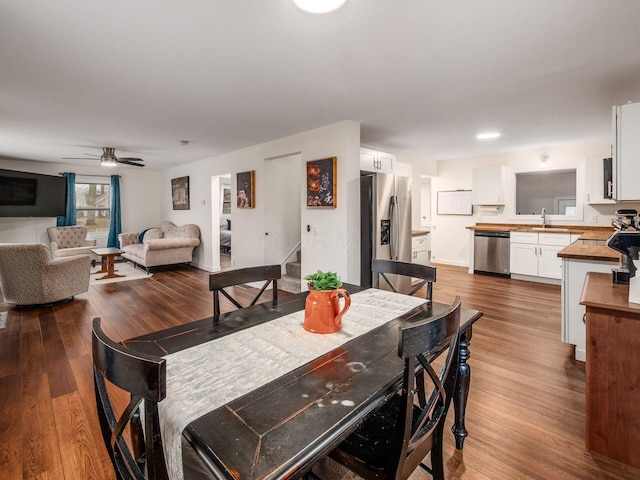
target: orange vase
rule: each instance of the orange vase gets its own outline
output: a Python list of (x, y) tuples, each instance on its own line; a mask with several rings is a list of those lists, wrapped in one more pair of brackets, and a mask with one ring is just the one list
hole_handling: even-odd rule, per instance
[[(306, 300), (305, 306), (304, 329), (311, 332), (324, 334), (336, 332), (342, 328), (342, 316), (346, 313), (350, 306), (351, 302), (349, 294), (345, 289), (335, 289), (333, 290), (310, 290)], [(339, 296), (344, 297), (344, 305), (341, 311), (340, 308)]]

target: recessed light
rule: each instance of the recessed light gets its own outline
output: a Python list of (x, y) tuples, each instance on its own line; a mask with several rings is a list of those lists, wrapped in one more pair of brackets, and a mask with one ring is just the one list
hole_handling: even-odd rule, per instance
[(294, 3), (301, 9), (307, 12), (319, 14), (323, 13), (327, 13), (338, 9), (344, 4), (346, 0), (294, 0)]
[(481, 140), (492, 139), (500, 137), (502, 135), (498, 132), (485, 132), (477, 135), (476, 138)]

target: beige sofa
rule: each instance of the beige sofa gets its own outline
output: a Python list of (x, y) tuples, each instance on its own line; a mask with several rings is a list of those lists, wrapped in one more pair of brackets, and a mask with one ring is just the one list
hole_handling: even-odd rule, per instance
[(121, 256), (143, 267), (149, 271), (150, 267), (183, 263), (191, 264), (193, 251), (200, 243), (200, 231), (198, 226), (189, 224), (178, 227), (171, 222), (165, 221), (157, 228), (150, 229), (145, 232), (140, 243), (140, 233), (123, 233), (119, 235), (120, 249), (124, 252)]
[(86, 239), (87, 233), (87, 228), (83, 226), (68, 226), (66, 227), (48, 227), (47, 232), (49, 238), (51, 251), (54, 257), (66, 257), (83, 254), (89, 255), (93, 263), (98, 257), (90, 251), (96, 247), (96, 239), (91, 240)]
[(53, 258), (47, 246), (43, 244), (8, 244), (2, 243), (0, 247), (0, 286), (5, 302), (19, 306), (45, 305), (66, 300), (72, 300), (74, 295), (88, 291), (89, 286), (91, 258), (87, 255), (81, 255), (62, 258)]

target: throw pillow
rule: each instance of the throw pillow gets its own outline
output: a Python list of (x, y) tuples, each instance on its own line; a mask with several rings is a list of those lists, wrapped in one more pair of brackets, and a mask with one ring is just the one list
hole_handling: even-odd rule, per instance
[(138, 237), (138, 243), (142, 244), (143, 242), (144, 237), (145, 233), (150, 229), (148, 228), (140, 232), (140, 233)]

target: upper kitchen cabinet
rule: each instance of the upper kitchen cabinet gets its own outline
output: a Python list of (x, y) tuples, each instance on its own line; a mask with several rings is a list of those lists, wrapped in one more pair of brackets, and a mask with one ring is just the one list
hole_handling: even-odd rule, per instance
[(393, 174), (405, 177), (411, 177), (411, 165), (406, 163), (396, 162), (396, 155), (365, 148), (360, 148), (360, 169), (363, 171), (369, 172)]
[(506, 169), (502, 166), (492, 166), (488, 167), (480, 167), (472, 169), (472, 203), (478, 205), (501, 205), (505, 204), (505, 199), (504, 190), (506, 175)]
[(612, 171), (611, 167), (612, 163), (611, 158), (594, 157), (592, 158), (587, 158), (587, 169), (586, 174), (587, 178), (586, 187), (587, 185), (586, 200), (588, 204), (607, 204), (616, 203), (613, 199), (613, 190)]
[(613, 162), (613, 198), (618, 201), (631, 200), (640, 200), (640, 183), (638, 179), (640, 175), (640, 102), (613, 107), (613, 142), (612, 146)]

